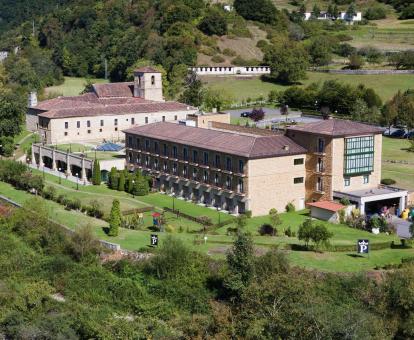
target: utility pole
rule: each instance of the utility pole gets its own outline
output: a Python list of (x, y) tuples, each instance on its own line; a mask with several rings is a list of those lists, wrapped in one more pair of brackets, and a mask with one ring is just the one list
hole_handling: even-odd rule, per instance
[(104, 60), (105, 72), (105, 78), (107, 81), (108, 77), (108, 65), (106, 57)]

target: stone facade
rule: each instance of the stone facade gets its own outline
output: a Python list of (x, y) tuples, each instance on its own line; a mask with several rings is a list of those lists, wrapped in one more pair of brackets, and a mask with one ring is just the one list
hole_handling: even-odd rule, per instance
[(38, 130), (41, 137), (41, 141), (47, 144), (52, 144), (73, 143), (79, 141), (97, 141), (110, 140), (117, 141), (126, 139), (122, 130), (129, 128), (134, 125), (142, 125), (156, 122), (167, 121), (177, 121), (186, 118), (189, 113), (194, 113), (196, 110), (192, 108), (187, 111), (162, 112), (142, 113), (120, 115), (90, 116), (68, 118), (50, 119), (40, 116)]
[(187, 116), (187, 120), (190, 120), (195, 122), (195, 126), (197, 127), (204, 128), (208, 128), (212, 127), (213, 124), (218, 123), (230, 124), (230, 114), (226, 113), (216, 112), (218, 113), (196, 114)]

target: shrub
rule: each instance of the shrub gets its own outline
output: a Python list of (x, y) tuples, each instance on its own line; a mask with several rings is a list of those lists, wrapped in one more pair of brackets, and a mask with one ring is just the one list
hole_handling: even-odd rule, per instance
[(247, 218), (251, 218), (252, 216), (252, 211), (250, 210), (246, 210), (244, 213), (244, 214)]
[(396, 183), (397, 182), (393, 179), (389, 178), (386, 178), (381, 180), (381, 184), (386, 185), (392, 185)]
[(259, 40), (256, 45), (256, 47), (260, 48), (261, 50), (267, 47), (268, 45), (267, 41), (265, 40)]
[(369, 7), (366, 11), (364, 15), (365, 18), (369, 20), (374, 20), (385, 19), (386, 17), (386, 11), (384, 7), (382, 6), (372, 6), (374, 7)]
[(335, 36), (339, 39), (338, 40), (342, 42), (349, 41), (353, 40), (353, 37), (349, 35), (342, 33), (338, 34)]
[(265, 235), (275, 236), (277, 233), (277, 231), (272, 225), (268, 224), (263, 224), (259, 229), (258, 231), (261, 236), (267, 236)]
[(343, 205), (347, 206), (350, 205), (350, 202), (348, 198), (344, 197), (340, 199), (340, 203)]
[(175, 232), (175, 228), (171, 225), (166, 225), (165, 228), (165, 232), (169, 233), (173, 233)]
[(286, 212), (295, 212), (295, 207), (293, 203), (291, 202), (290, 202), (286, 205), (285, 210), (286, 208)]
[(56, 188), (52, 186), (47, 186), (43, 191), (43, 197), (46, 199), (51, 200), (55, 200), (56, 196)]
[(221, 36), (226, 34), (227, 32), (227, 23), (225, 17), (222, 15), (217, 11), (210, 11), (201, 21), (198, 27), (202, 32), (208, 35), (217, 35)]
[(353, 70), (355, 70), (359, 69), (364, 65), (364, 61), (362, 57), (356, 54), (354, 54), (349, 57), (349, 68)]
[(265, 114), (262, 108), (257, 109), (255, 108), (254, 108), (251, 113), (250, 116), (251, 119), (256, 122), (264, 119)]
[(214, 55), (216, 56), (213, 56), (211, 60), (215, 63), (221, 63), (225, 61), (225, 60), (222, 56), (218, 55)]
[(111, 236), (118, 236), (120, 225), (121, 227), (121, 219), (120, 204), (118, 199), (114, 199), (113, 202), (110, 214), (109, 226), (109, 230), (108, 235)]
[(285, 230), (285, 235), (288, 237), (292, 237), (292, 231), (290, 226), (286, 229)]
[(56, 198), (56, 202), (60, 204), (65, 205), (65, 202), (67, 198), (66, 199), (66, 195), (62, 194), (61, 194)]
[(342, 224), (344, 224), (346, 222), (345, 213), (345, 209), (342, 209), (338, 211), (339, 218), (339, 222)]
[(225, 48), (222, 52), (223, 55), (232, 57), (237, 55), (237, 53), (233, 50), (229, 48)]

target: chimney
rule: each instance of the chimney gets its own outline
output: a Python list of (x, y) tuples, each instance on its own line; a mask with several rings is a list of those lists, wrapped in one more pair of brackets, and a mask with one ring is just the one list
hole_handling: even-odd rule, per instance
[(28, 107), (31, 108), (36, 107), (38, 103), (37, 97), (37, 93), (35, 92), (30, 92), (28, 98)]
[(283, 150), (288, 151), (289, 149), (289, 145), (284, 145), (283, 148)]

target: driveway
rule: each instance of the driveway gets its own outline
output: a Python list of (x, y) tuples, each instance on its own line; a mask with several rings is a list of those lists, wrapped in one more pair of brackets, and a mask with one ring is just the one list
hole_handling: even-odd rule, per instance
[(395, 216), (392, 216), (391, 222), (396, 226), (397, 230), (397, 235), (401, 238), (411, 238), (411, 234), (409, 231), (409, 227), (411, 224), (411, 222), (404, 220)]

